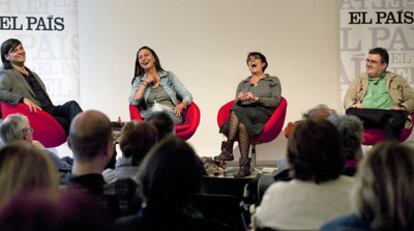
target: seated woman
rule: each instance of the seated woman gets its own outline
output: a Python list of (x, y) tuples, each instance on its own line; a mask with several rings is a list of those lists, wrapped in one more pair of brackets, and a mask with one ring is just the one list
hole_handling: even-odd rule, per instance
[(414, 210), (413, 178), (414, 166), (414, 151), (412, 147), (394, 142), (386, 142), (379, 144), (369, 151), (359, 166), (353, 191), (353, 203), (357, 213), (339, 218), (328, 223), (321, 227), (320, 231), (341, 230), (359, 230), (363, 231), (376, 230), (391, 230), (395, 231), (414, 230), (414, 222), (413, 218)]
[[(144, 46), (138, 50), (136, 60), (135, 71), (135, 75), (132, 81), (132, 87), (129, 101), (131, 105), (136, 105), (139, 109), (142, 117), (145, 118), (153, 112), (160, 111), (164, 111), (168, 113), (173, 120), (175, 124), (183, 124), (182, 112), (192, 101), (192, 96), (177, 77), (172, 72), (163, 70), (157, 55), (151, 48)], [(181, 102), (177, 102), (180, 97)]]
[(231, 114), (229, 120), (220, 128), (220, 132), (227, 135), (228, 140), (222, 149), (220, 155), (214, 157), (214, 161), (230, 161), (234, 159), (233, 154), (233, 144), (238, 139), (241, 156), (239, 160), (240, 170), (233, 176), (238, 177), (244, 177), (250, 175), (250, 161), (249, 156), (250, 137), (260, 135), (263, 129), (265, 124), (281, 101), (281, 86), (278, 78), (270, 76), (264, 72), (268, 65), (265, 56), (258, 52), (252, 52), (248, 54), (246, 62), (251, 75), (240, 82), (237, 88), (235, 102), (231, 110)]
[(352, 183), (352, 178), (345, 176), (340, 176), (345, 166), (345, 155), (343, 150), (341, 137), (336, 127), (330, 122), (326, 120), (305, 120), (297, 123), (293, 132), (289, 137), (287, 154), (293, 180), (286, 182), (282, 181), (274, 183), (268, 188), (263, 197), (263, 199), (254, 216), (254, 222), (258, 228), (270, 228), (284, 230), (315, 230), (319, 229), (320, 225), (335, 217), (347, 214), (353, 211), (349, 202)]
[(105, 180), (108, 184), (114, 183), (116, 180), (121, 179), (130, 178), (138, 184), (138, 173), (139, 165), (142, 161), (147, 153), (153, 145), (157, 142), (158, 138), (158, 133), (156, 128), (151, 124), (147, 122), (143, 122), (139, 123), (135, 121), (131, 121), (124, 125), (120, 133), (119, 139), (119, 143), (122, 153), (122, 157), (117, 160), (115, 169), (107, 169), (102, 173)]

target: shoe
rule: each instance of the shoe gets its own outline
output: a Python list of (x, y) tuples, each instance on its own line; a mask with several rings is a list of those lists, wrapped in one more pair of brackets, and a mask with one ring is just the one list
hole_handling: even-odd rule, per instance
[(233, 175), (235, 176), (233, 177), (239, 178), (249, 176), (251, 174), (250, 167), (250, 158), (248, 158), (248, 154), (246, 155), (247, 154), (243, 155), (242, 153), (240, 160), (239, 158), (239, 171)]
[(221, 153), (218, 155), (213, 157), (214, 161), (218, 162), (229, 161), (233, 161), (234, 159), (234, 158), (233, 154), (225, 149), (223, 149)]
[(239, 178), (246, 177), (251, 175), (250, 166), (242, 166), (244, 167), (240, 167), (238, 172), (234, 174), (235, 179), (236, 178)]

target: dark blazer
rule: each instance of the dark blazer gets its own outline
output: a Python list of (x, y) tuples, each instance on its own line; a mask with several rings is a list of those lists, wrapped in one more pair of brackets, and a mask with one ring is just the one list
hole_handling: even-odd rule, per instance
[[(29, 99), (33, 102), (39, 106), (41, 106), (39, 101), (37, 100), (34, 92), (21, 73), (14, 69), (5, 70), (1, 68), (0, 73), (0, 101), (6, 102), (13, 105), (17, 105), (24, 97)], [(49, 95), (47, 93), (46, 88), (43, 82), (36, 73), (32, 72), (33, 76), (37, 79), (46, 95), (50, 99)]]

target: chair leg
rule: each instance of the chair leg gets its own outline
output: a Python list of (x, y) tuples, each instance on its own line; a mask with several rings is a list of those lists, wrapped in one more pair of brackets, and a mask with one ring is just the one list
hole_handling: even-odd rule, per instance
[(256, 172), (254, 173), (262, 174), (262, 171), (260, 169), (256, 168), (256, 144), (252, 144), (251, 151), (251, 172)]

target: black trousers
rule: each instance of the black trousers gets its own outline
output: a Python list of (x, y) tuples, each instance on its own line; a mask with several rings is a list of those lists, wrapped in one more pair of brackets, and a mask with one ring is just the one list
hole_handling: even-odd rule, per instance
[(64, 129), (67, 133), (69, 132), (70, 124), (74, 117), (83, 111), (77, 102), (72, 100), (73, 101), (69, 101), (62, 105), (54, 106), (44, 110), (53, 116), (59, 123)]
[(406, 121), (409, 114), (409, 112), (401, 110), (395, 110), (373, 109), (364, 109), (350, 108), (346, 110), (346, 115), (353, 115), (358, 117), (362, 120), (364, 128), (381, 128), (384, 132), (385, 139), (397, 140), (398, 142), (400, 135), (401, 131), (404, 127)]

